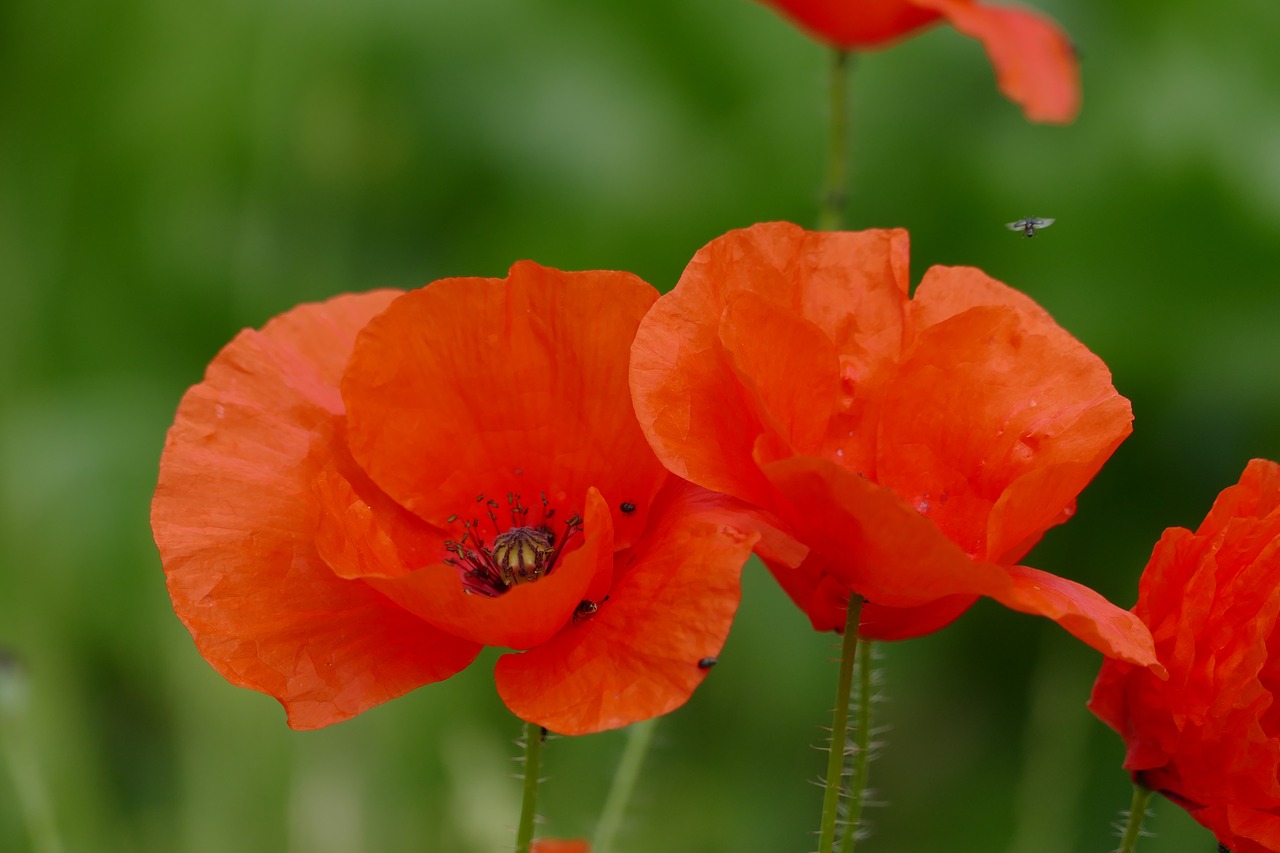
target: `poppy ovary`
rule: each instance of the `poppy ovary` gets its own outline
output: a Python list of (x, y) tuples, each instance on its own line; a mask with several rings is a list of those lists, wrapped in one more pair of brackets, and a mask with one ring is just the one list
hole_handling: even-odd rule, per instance
[(553, 535), (546, 529), (527, 527), (517, 527), (500, 534), (495, 538), (491, 551), (492, 557), (501, 578), (508, 586), (537, 580), (548, 571), (556, 550), (551, 541)]
[[(477, 502), (483, 502), (495, 534), (491, 544), (487, 545), (479, 530), (480, 520), (463, 521), (464, 533), (460, 540), (447, 540), (443, 545), (451, 555), (444, 561), (459, 570), (465, 592), (497, 598), (515, 585), (534, 582), (551, 573), (570, 540), (582, 531), (583, 523), (580, 515), (574, 514), (566, 521), (563, 535), (557, 538), (550, 522), (555, 513), (544, 494), (542, 498), (542, 521), (535, 525), (527, 524), (529, 508), (521, 503), (518, 494), (508, 493), (508, 501), (511, 517), (511, 525), (504, 531), (499, 524), (495, 510), (499, 505), (497, 501), (485, 499), (483, 494), (477, 497)], [(446, 519), (452, 524), (459, 517), (455, 514)]]

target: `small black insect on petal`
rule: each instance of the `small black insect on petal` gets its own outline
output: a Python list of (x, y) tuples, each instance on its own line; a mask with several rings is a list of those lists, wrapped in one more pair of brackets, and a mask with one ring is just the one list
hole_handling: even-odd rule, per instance
[(577, 606), (573, 614), (572, 620), (575, 625), (580, 623), (596, 614), (599, 610), (601, 605), (608, 601), (609, 597), (607, 595), (598, 602), (588, 599), (583, 599)]
[(632, 503), (628, 502), (624, 502), (620, 504), (619, 508), (623, 513), (628, 514), (632, 513), (636, 510), (636, 506)]
[(715, 666), (718, 662), (718, 658), (714, 657), (704, 657), (697, 662), (697, 665), (700, 669), (707, 670)]

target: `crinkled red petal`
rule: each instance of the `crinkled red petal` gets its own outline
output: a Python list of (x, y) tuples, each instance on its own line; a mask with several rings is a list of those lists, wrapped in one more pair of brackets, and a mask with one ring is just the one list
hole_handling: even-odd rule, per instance
[(929, 520), (887, 489), (828, 460), (811, 457), (796, 457), (765, 464), (762, 469), (777, 491), (779, 515), (811, 551), (801, 569), (830, 576), (846, 588), (873, 602), (888, 607), (914, 607), (953, 595), (991, 595), (1010, 584), (1003, 568), (971, 559)]
[(1280, 849), (1280, 815), (1274, 810), (1255, 808), (1242, 804), (1217, 804), (1209, 806), (1188, 806), (1189, 813), (1199, 822), (1212, 831), (1217, 839), (1227, 846), (1231, 853), (1274, 853)]
[[(505, 279), (446, 279), (402, 296), (361, 332), (342, 384), (353, 456), (381, 489), (432, 525), (444, 529), (452, 515), (474, 516), (476, 495), (499, 502), (498, 515), (507, 514), (507, 496), (516, 493), (537, 517), (544, 494), (560, 520), (580, 512), (587, 487), (596, 486), (610, 503), (618, 546), (626, 546), (643, 528), (651, 501), (666, 475), (636, 423), (628, 388), (627, 365), (631, 341), (642, 316), (658, 296), (652, 287), (630, 274), (615, 272), (563, 272), (520, 261)], [(637, 508), (623, 513), (624, 502)]]
[(445, 679), (470, 663), (480, 646), (438, 631), (358, 580), (340, 579), (318, 555), (314, 538), (320, 511), (311, 491), (314, 480), (332, 459), (343, 408), (336, 384), (357, 331), (397, 295), (385, 291), (299, 307), (271, 321), (261, 332), (244, 331), (213, 360), (203, 381), (185, 394), (165, 445), (151, 521), (176, 612), (191, 632), (202, 655), (231, 682), (273, 695), (287, 708), (290, 726), (307, 730), (337, 722), (426, 683)]
[[(775, 304), (749, 291), (731, 299), (722, 316), (719, 335), (729, 365), (745, 393), (752, 400), (763, 437), (774, 458), (800, 453), (817, 453), (822, 449), (840, 392), (840, 359), (830, 339), (814, 324), (800, 316), (779, 312)], [(759, 334), (766, 327), (771, 334)]]
[(1248, 463), (1238, 483), (1222, 491), (1195, 535), (1203, 536), (1222, 529), (1233, 519), (1244, 518), (1269, 519), (1275, 517), (1280, 509), (1280, 466), (1268, 460), (1254, 459)]
[[(1136, 616), (1113, 605), (1088, 588), (1053, 575), (1019, 566), (1004, 567), (971, 559), (926, 518), (889, 490), (825, 460), (799, 457), (762, 466), (780, 495), (779, 513), (811, 551), (798, 571), (831, 577), (839, 586), (823, 586), (820, 577), (806, 583), (814, 603), (823, 609), (812, 615), (816, 625), (833, 623), (832, 603), (840, 601), (840, 587), (858, 593), (876, 606), (866, 635), (899, 638), (934, 631), (959, 615), (973, 596), (986, 595), (1013, 609), (1051, 618), (1077, 637), (1106, 655), (1145, 666), (1157, 664), (1149, 631)], [(892, 609), (929, 608), (894, 616)]]
[[(851, 594), (848, 587), (823, 571), (821, 561), (808, 566), (789, 567), (765, 558), (764, 562), (785, 592), (808, 617), (814, 630), (842, 632), (847, 618), (847, 608)], [(943, 598), (921, 605), (909, 607), (889, 607), (870, 602), (864, 602), (861, 614), (859, 633), (865, 639), (888, 641), (903, 640), (925, 635), (941, 629), (963, 614), (976, 600), (976, 596), (957, 595)]]
[(1224, 490), (1196, 532), (1170, 527), (1157, 544), (1141, 579), (1139, 601), (1133, 611), (1149, 625), (1168, 678), (1116, 661), (1105, 662), (1093, 689), (1088, 707), (1122, 735), (1128, 748), (1124, 765), (1141, 782), (1177, 802), (1235, 853), (1260, 853), (1280, 849), (1280, 782), (1275, 771), (1280, 762), (1280, 712), (1274, 700), (1280, 681), (1275, 645), (1280, 619), (1280, 599), (1274, 594), (1280, 558), (1280, 464), (1253, 459), (1237, 484)]
[(445, 542), (449, 534), (431, 526), (398, 504), (375, 485), (350, 457), (343, 443), (339, 441), (340, 446), (312, 483), (312, 493), (321, 513), (315, 539), (318, 551), (339, 577), (350, 578), (398, 577), (441, 560), (446, 555)]
[(888, 385), (881, 411), (877, 447), (877, 479), (929, 517), (970, 555), (1005, 565), (1020, 559), (1047, 528), (1069, 518), (1077, 495), (1131, 430), (1132, 415), (1128, 402), (1115, 391), (1106, 365), (1026, 297), (974, 269), (934, 267), (925, 277), (911, 305), (911, 344), (897, 373)]
[[(655, 451), (671, 471), (702, 486), (768, 507), (770, 488), (752, 463), (758, 437), (775, 426), (805, 420), (802, 442), (826, 414), (782, 411), (789, 394), (775, 370), (756, 387), (744, 388), (739, 375), (748, 364), (761, 365), (765, 343), (776, 353), (795, 351), (800, 362), (822, 372), (804, 380), (803, 396), (810, 399), (824, 397), (829, 380), (827, 346), (813, 339), (819, 329), (835, 347), (843, 398), (838, 398), (834, 429), (854, 448), (869, 445), (846, 436), (874, 430), (874, 420), (867, 417), (868, 402), (854, 392), (875, 385), (899, 354), (907, 289), (908, 238), (905, 231), (810, 232), (788, 223), (766, 223), (727, 233), (697, 252), (674, 290), (660, 298), (641, 325), (632, 350), (631, 386), (638, 418)], [(768, 320), (767, 306), (774, 306), (773, 317), (791, 316), (780, 339), (778, 322), (751, 329), (748, 320)]]
[(739, 575), (761, 533), (731, 525), (744, 522), (736, 505), (717, 510), (714, 500), (678, 485), (660, 497), (660, 515), (634, 548), (619, 553), (613, 586), (595, 613), (575, 619), (550, 641), (526, 652), (502, 657), (495, 668), (499, 696), (518, 717), (563, 734), (583, 734), (620, 727), (669, 712), (685, 703), (710, 670), (699, 662), (720, 654), (740, 598)]

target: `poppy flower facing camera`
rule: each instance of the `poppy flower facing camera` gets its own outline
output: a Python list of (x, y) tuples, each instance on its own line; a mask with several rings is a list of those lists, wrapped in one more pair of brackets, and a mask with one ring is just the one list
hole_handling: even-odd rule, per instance
[(1122, 736), (1127, 747), (1124, 765), (1143, 786), (1161, 793), (1184, 808), (1233, 853), (1271, 853), (1280, 847), (1280, 638), (1280, 464), (1260, 459), (1249, 462), (1238, 483), (1224, 490), (1196, 531), (1170, 527), (1159, 540), (1143, 573), (1135, 613), (1150, 626), (1168, 680), (1119, 661), (1104, 661), (1089, 703), (1090, 710)]
[(151, 519), (174, 606), (205, 658), (231, 682), (273, 695), (285, 706), (291, 727), (306, 729), (328, 725), (467, 667), (484, 645), (512, 649), (496, 665), (497, 692), (516, 715), (559, 733), (576, 734), (614, 728), (681, 706), (708, 672), (698, 662), (720, 653), (739, 599), (738, 574), (761, 535), (734, 502), (673, 478), (658, 462), (635, 421), (627, 381), (628, 350), (636, 327), (658, 293), (633, 275), (614, 272), (566, 273), (522, 261), (504, 279), (450, 278), (407, 293), (383, 291), (301, 306), (233, 339), (183, 399), (163, 452)]
[(1079, 62), (1071, 42), (1051, 20), (1025, 9), (958, 0), (762, 0), (818, 39), (836, 47), (861, 50), (882, 48), (936, 23), (945, 22), (963, 34), (981, 42), (995, 70), (998, 87), (1006, 97), (1020, 106), (1030, 121), (1064, 124), (1074, 119), (1080, 108)]
[(1139, 620), (1080, 584), (1017, 564), (1048, 529), (1072, 516), (1077, 495), (1130, 431), (1131, 407), (1113, 388), (1105, 365), (1027, 297), (969, 267), (933, 267), (909, 298), (906, 231), (809, 232), (788, 223), (768, 223), (729, 233), (699, 250), (672, 291), (660, 298), (641, 324), (633, 347), (631, 380), (637, 415), (659, 458), (677, 475), (781, 517), (789, 532), (811, 550), (797, 569), (762, 555), (780, 584), (820, 631), (842, 629), (851, 592), (865, 597), (860, 635), (895, 640), (937, 631), (985, 595), (1015, 610), (1046, 616), (1107, 655), (1146, 665), (1154, 663), (1149, 633)]

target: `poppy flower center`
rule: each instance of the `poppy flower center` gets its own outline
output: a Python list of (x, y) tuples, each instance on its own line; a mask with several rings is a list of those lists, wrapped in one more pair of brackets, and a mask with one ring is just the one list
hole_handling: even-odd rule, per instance
[[(522, 503), (519, 494), (507, 493), (510, 524), (504, 528), (498, 519), (499, 502), (479, 494), (475, 502), (482, 503), (494, 536), (487, 542), (479, 517), (462, 521), (464, 531), (461, 539), (445, 541), (445, 549), (452, 555), (444, 561), (458, 570), (465, 590), (469, 593), (498, 597), (517, 584), (530, 583), (551, 574), (572, 538), (582, 532), (582, 518), (576, 513), (564, 522), (562, 534), (557, 535), (553, 526), (556, 510), (550, 506), (545, 493), (541, 497), (541, 520), (535, 524), (529, 524), (530, 508)], [(456, 513), (446, 520), (451, 523), (457, 522), (459, 517)]]

